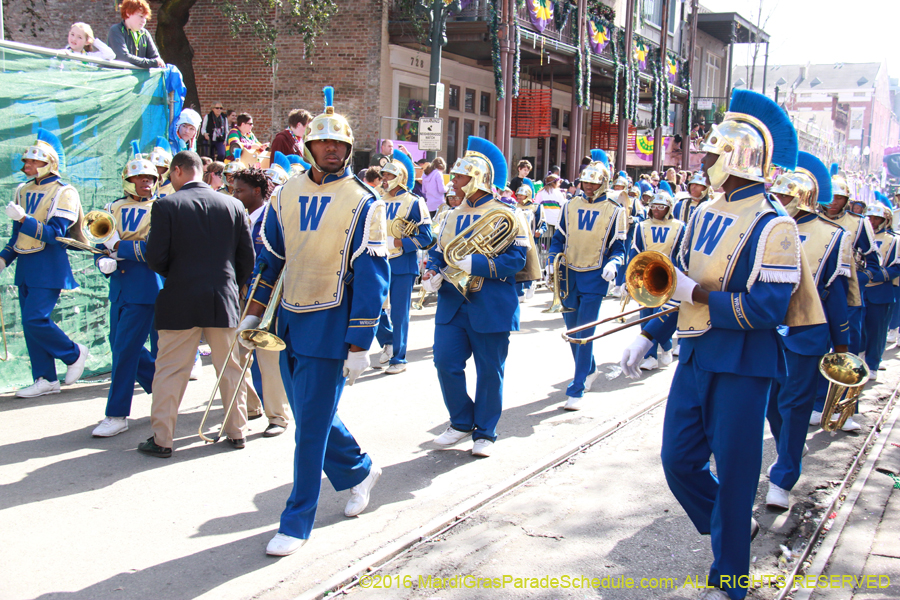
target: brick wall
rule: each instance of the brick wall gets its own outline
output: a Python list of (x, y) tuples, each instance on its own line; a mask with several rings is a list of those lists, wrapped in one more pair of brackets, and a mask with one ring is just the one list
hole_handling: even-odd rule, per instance
[[(199, 0), (192, 10), (186, 33), (194, 52), (193, 63), (202, 115), (208, 112), (213, 102), (222, 101), (226, 107), (254, 115), (254, 132), (265, 142), (286, 125), (288, 111), (303, 107), (315, 115), (322, 111), (322, 86), (334, 85), (337, 111), (349, 118), (357, 141), (356, 149), (373, 149), (378, 135), (381, 100), (381, 66), (386, 46), (387, 4), (384, 0), (338, 0), (339, 9), (325, 34), (317, 40), (317, 50), (311, 58), (304, 58), (302, 40), (297, 36), (281, 35), (278, 44), (279, 65), (275, 76), (255, 49), (256, 40), (249, 35), (244, 39), (232, 39), (215, 0)], [(82, 21), (91, 24), (97, 37), (105, 40), (107, 29), (121, 19), (111, 0), (37, 0), (32, 3), (25, 0), (3, 0), (7, 39), (54, 48), (64, 48), (71, 22)], [(33, 31), (25, 9), (33, 4), (40, 30)], [(155, 35), (155, 13), (161, 2), (151, 1), (154, 17), (147, 25)]]

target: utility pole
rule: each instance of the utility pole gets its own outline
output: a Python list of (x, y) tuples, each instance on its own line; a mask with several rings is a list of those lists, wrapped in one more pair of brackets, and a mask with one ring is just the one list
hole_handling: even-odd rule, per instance
[[(423, 3), (418, 6), (419, 10), (427, 14), (431, 27), (428, 41), (431, 47), (430, 56), (429, 93), (427, 112), (428, 116), (439, 117), (439, 112), (437, 108), (437, 89), (441, 80), (441, 71), (442, 49), (447, 43), (446, 32), (446, 22), (448, 15), (452, 12), (457, 12), (461, 10), (458, 0), (450, 2), (443, 0), (432, 0), (430, 7)], [(430, 162), (436, 158), (436, 151), (428, 151), (425, 158)]]
[[(667, 51), (668, 43), (668, 25), (670, 0), (663, 0), (662, 13), (660, 51), (660, 59), (664, 73), (663, 81), (665, 86), (669, 86), (668, 73)], [(654, 133), (653, 170), (660, 171), (662, 167), (663, 137), (663, 120), (668, 120), (668, 114), (660, 116), (660, 121)], [(662, 174), (660, 174), (660, 179), (663, 179)]]
[[(692, 11), (688, 57), (687, 74), (693, 89), (693, 69), (696, 46), (696, 40), (697, 26), (699, 11), (699, 0), (692, 0)], [(682, 137), (682, 170), (689, 170), (690, 166), (690, 131), (688, 125), (688, 116), (692, 114), (693, 107), (688, 103), (686, 103), (682, 120), (683, 124)]]
[[(629, 123), (624, 117), (625, 111), (625, 103), (623, 100), (625, 96), (625, 85), (620, 86), (621, 95), (619, 104), (618, 127), (618, 134), (616, 158), (616, 172), (624, 170), (626, 166), (627, 142), (628, 127)], [(633, 52), (633, 35), (634, 5), (637, 0), (626, 0), (626, 20), (624, 56), (626, 61), (631, 61)]]

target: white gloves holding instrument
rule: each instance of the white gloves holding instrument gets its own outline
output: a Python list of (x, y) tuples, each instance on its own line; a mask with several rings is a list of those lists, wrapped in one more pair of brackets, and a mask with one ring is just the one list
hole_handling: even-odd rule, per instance
[(246, 330), (250, 330), (257, 329), (261, 321), (259, 316), (248, 315), (242, 320), (238, 326), (236, 333), (239, 343), (246, 348), (250, 350), (256, 349), (252, 342), (245, 340), (241, 337), (241, 333)]
[(6, 216), (11, 219), (15, 221), (21, 221), (27, 214), (25, 210), (20, 206), (14, 202), (10, 202), (7, 206), (5, 210)]
[(617, 275), (617, 265), (614, 263), (609, 263), (603, 268), (602, 275), (603, 279), (609, 282), (614, 281)]
[(677, 281), (676, 282), (676, 287), (672, 295), (672, 299), (678, 301), (693, 304), (692, 295), (694, 289), (698, 284), (679, 269), (676, 268)]
[(343, 367), (343, 376), (347, 378), (346, 385), (352, 386), (359, 375), (369, 367), (369, 362), (366, 350), (356, 352), (349, 351)]
[(116, 271), (117, 267), (117, 261), (112, 258), (104, 257), (99, 258), (97, 264), (100, 271), (104, 274), (109, 275)]
[(641, 373), (640, 364), (645, 354), (652, 348), (655, 343), (643, 335), (638, 335), (634, 340), (624, 351), (620, 363), (622, 369), (627, 378), (634, 379), (640, 378)]
[(468, 274), (472, 274), (472, 261), (473, 263), (472, 255), (467, 255), (460, 260), (457, 264), (459, 268)]
[(116, 244), (120, 242), (121, 239), (118, 231), (114, 231), (112, 237), (102, 244), (110, 251), (116, 250), (115, 249)]
[(435, 273), (428, 279), (422, 280), (422, 284), (424, 289), (428, 292), (433, 293), (437, 293), (442, 283), (443, 279), (443, 275), (440, 273)]

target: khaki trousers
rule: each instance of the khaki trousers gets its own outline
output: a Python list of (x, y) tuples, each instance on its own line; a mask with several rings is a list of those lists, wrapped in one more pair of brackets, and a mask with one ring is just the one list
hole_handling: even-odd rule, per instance
[[(245, 380), (247, 391), (247, 412), (250, 416), (259, 414), (264, 410), (269, 423), (283, 427), (287, 427), (289, 420), (286, 410), (288, 401), (280, 371), (280, 352), (257, 350), (254, 355), (254, 360), (258, 361), (261, 379), (264, 404), (253, 386), (249, 368)], [(241, 364), (245, 361), (250, 350), (240, 345), (239, 351)]]
[[(163, 447), (172, 448), (179, 407), (188, 383), (197, 347), (202, 336), (210, 346), (212, 360), (217, 374), (225, 370), (219, 390), (223, 403), (230, 401), (239, 385), (240, 369), (236, 348), (230, 355), (228, 351), (235, 336), (236, 328), (193, 328), (185, 330), (160, 330), (152, 397), (151, 426), (156, 443)], [(246, 386), (241, 386), (235, 405), (222, 431), (229, 439), (244, 438), (243, 430), (247, 423)]]

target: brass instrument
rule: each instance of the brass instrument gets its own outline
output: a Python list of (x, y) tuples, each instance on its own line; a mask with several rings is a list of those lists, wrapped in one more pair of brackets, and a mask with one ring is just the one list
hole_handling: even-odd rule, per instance
[[(568, 265), (566, 255), (561, 252), (556, 255), (553, 264), (552, 286), (553, 296), (550, 307), (541, 312), (550, 314), (574, 312), (574, 309), (563, 306), (562, 302), (568, 297), (569, 291)], [(565, 278), (565, 292), (562, 291), (562, 279)], [(566, 274), (561, 273), (564, 267), (566, 270)]]
[[(273, 289), (268, 304), (257, 329), (243, 331), (240, 335), (241, 339), (252, 341), (256, 350), (264, 350), (279, 351), (285, 348), (284, 341), (268, 331), (273, 320), (281, 296), (285, 271), (283, 269)], [(238, 384), (230, 401), (227, 406), (222, 425), (214, 438), (207, 437), (203, 432), (204, 426), (225, 372), (226, 365), (220, 370), (198, 430), (199, 437), (206, 443), (216, 443), (221, 437), (224, 426), (228, 419), (243, 385), (246, 373), (252, 362), (253, 354), (251, 350), (244, 362)], [(254, 296), (262, 277), (262, 268), (255, 278), (240, 318), (241, 322), (245, 318), (252, 302), (250, 298)], [(230, 346), (228, 356), (233, 353), (238, 337), (236, 335)], [(225, 401), (223, 397), (223, 407)]]
[[(857, 400), (864, 385), (868, 380), (870, 375), (869, 370), (865, 362), (855, 355), (850, 353), (835, 353), (824, 354), (819, 363), (819, 372), (828, 380), (829, 384), (820, 424), (825, 431), (833, 432), (843, 427), (845, 423), (854, 413)], [(836, 420), (832, 416), (836, 413), (840, 414)]]
[[(620, 313), (624, 313), (626, 307), (630, 302), (632, 298), (629, 290), (628, 289), (627, 284), (623, 284), (622, 295), (620, 303)], [(625, 317), (620, 315), (616, 322), (625, 323), (626, 320)]]
[(573, 338), (573, 334), (628, 316), (647, 308), (655, 308), (661, 306), (670, 299), (675, 290), (677, 282), (676, 270), (671, 260), (665, 255), (656, 251), (644, 251), (635, 256), (626, 269), (626, 285), (631, 297), (642, 306), (639, 308), (577, 327), (564, 332), (562, 336), (565, 341), (582, 345), (625, 329), (677, 311), (678, 307), (668, 309), (598, 334), (583, 338)]
[(81, 232), (87, 243), (71, 238), (63, 237), (56, 237), (57, 241), (77, 249), (97, 254), (109, 255), (109, 251), (96, 248), (95, 245), (104, 243), (113, 237), (117, 228), (117, 223), (115, 217), (107, 211), (98, 209), (91, 211), (84, 215), (81, 225)]
[(400, 217), (391, 220), (388, 230), (389, 236), (399, 239), (413, 237), (418, 234), (419, 225), (414, 222)]
[(444, 251), (444, 258), (448, 266), (443, 271), (444, 279), (450, 283), (468, 300), (467, 294), (471, 290), (480, 289), (482, 278), (465, 272), (457, 266), (464, 257), (473, 254), (481, 254), (489, 258), (494, 258), (500, 255), (515, 241), (518, 226), (514, 212), (504, 208), (497, 208), (489, 211), (466, 228), (449, 242)]

